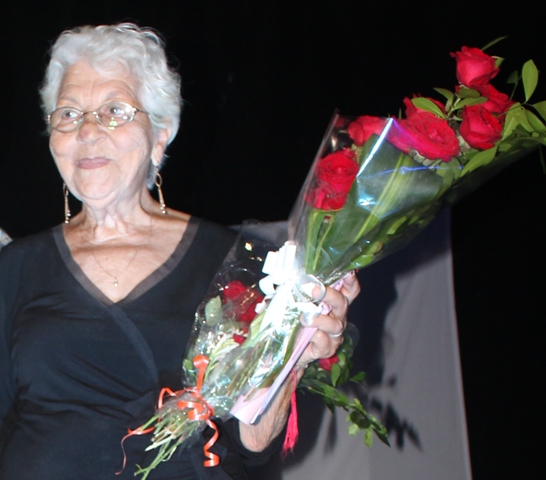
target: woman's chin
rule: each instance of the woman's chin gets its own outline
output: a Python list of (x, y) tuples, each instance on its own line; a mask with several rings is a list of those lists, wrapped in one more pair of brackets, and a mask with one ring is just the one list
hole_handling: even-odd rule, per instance
[(93, 209), (103, 209), (118, 202), (122, 195), (120, 195), (119, 191), (113, 188), (109, 188), (105, 187), (101, 188), (93, 187), (95, 188), (83, 188), (76, 191), (74, 196), (85, 205)]

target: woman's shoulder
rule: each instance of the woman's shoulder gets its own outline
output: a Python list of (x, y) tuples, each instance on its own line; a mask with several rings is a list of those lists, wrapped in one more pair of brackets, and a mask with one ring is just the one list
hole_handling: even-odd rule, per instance
[(235, 225), (227, 227), (207, 220), (192, 218), (192, 222), (197, 225), (196, 230), (200, 232), (195, 240), (202, 248), (211, 249), (212, 245), (225, 246), (227, 245), (231, 247), (238, 244), (240, 248), (245, 248), (249, 242), (259, 249), (271, 249), (275, 250), (287, 240), (287, 222), (261, 222), (253, 220), (248, 220), (239, 225)]
[(33, 258), (38, 259), (43, 258), (44, 252), (52, 246), (53, 242), (53, 227), (40, 232), (24, 237), (14, 239), (5, 245), (0, 250), (0, 274), (7, 268), (9, 264), (19, 264), (27, 259)]
[(191, 217), (185, 236), (189, 246), (188, 254), (186, 258), (201, 264), (218, 265), (223, 261), (236, 242), (238, 233), (229, 228), (214, 222), (204, 219), (195, 217)]
[(40, 232), (23, 237), (18, 237), (14, 238), (9, 242), (4, 245), (2, 251), (5, 252), (13, 250), (14, 251), (25, 251), (32, 250), (41, 246), (50, 243), (53, 239), (53, 233), (56, 228), (61, 228), (57, 226), (48, 228)]
[(192, 216), (190, 220), (190, 225), (195, 225), (196, 229), (200, 236), (211, 241), (229, 242), (233, 243), (237, 235), (236, 229), (228, 227), (212, 221)]

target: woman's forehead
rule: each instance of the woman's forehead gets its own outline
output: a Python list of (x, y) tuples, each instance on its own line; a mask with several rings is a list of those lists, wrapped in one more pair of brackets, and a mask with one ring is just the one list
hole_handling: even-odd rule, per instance
[(98, 70), (86, 60), (81, 60), (68, 68), (60, 87), (59, 98), (75, 96), (79, 97), (84, 96), (92, 96), (97, 95), (107, 99), (119, 97), (135, 99), (136, 91), (136, 82), (133, 76), (128, 73), (126, 68), (119, 64), (119, 68), (111, 69), (108, 74)]

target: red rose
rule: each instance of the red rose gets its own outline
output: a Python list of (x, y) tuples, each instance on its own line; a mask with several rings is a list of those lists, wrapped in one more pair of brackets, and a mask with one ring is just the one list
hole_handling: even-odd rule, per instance
[(316, 208), (328, 210), (336, 210), (342, 208), (346, 201), (347, 196), (358, 171), (358, 165), (355, 152), (349, 149), (344, 149), (330, 154), (319, 160), (315, 171), (316, 185), (306, 197), (307, 202)]
[(319, 359), (318, 362), (319, 367), (327, 371), (331, 371), (333, 364), (338, 363), (339, 359), (337, 355), (336, 355), (331, 356), (331, 357), (323, 359)]
[(497, 75), (499, 69), (495, 67), (495, 59), (477, 48), (471, 48), (463, 46), (460, 52), (451, 53), (451, 56), (455, 58), (457, 63), (456, 70), (457, 78), (460, 83), (467, 87), (473, 88), (479, 85), (484, 85)]
[(502, 124), (498, 118), (481, 105), (469, 106), (464, 107), (461, 114), (462, 120), (459, 130), (459, 132), (466, 142), (473, 148), (485, 150), (493, 147), (495, 142), (501, 138), (502, 134)]
[(230, 282), (224, 287), (223, 291), (223, 295), (224, 303), (228, 301), (236, 298), (249, 289), (241, 282), (236, 280)]
[(482, 96), (487, 98), (487, 102), (480, 104), (480, 105), (492, 113), (502, 114), (508, 110), (515, 102), (510, 99), (507, 95), (497, 90), (490, 84), (482, 85), (474, 87), (480, 94)]
[(242, 335), (236, 334), (233, 335), (233, 339), (237, 344), (241, 345), (246, 339), (246, 337)]
[(387, 122), (387, 119), (370, 116), (359, 116), (354, 122), (350, 123), (347, 130), (349, 135), (357, 146), (362, 146), (369, 138), (373, 134), (380, 135), (384, 128)]
[(395, 122), (390, 130), (387, 138), (389, 142), (407, 154), (412, 150), (414, 150), (424, 157), (430, 160), (440, 159), (446, 162), (450, 161), (454, 157), (458, 155), (460, 151), (457, 137), (454, 130), (450, 127), (446, 120), (437, 117), (433, 114), (419, 109), (416, 109), (408, 119), (402, 120)]
[(255, 309), (256, 305), (262, 301), (264, 297), (260, 292), (255, 289), (246, 286), (241, 282), (236, 280), (228, 283), (223, 290), (223, 300), (226, 305), (224, 309), (224, 313), (227, 317), (231, 317), (241, 322), (246, 323), (252, 322), (256, 315)]

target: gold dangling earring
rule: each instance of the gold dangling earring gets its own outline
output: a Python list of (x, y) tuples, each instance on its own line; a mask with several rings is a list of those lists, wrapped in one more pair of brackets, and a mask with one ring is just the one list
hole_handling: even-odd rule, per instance
[(71, 213), (69, 207), (69, 203), (68, 199), (69, 195), (69, 191), (66, 185), (66, 183), (63, 183), (63, 187), (64, 205), (64, 210), (65, 218), (64, 223), (69, 225), (70, 221)]
[(155, 178), (154, 182), (157, 188), (158, 192), (158, 196), (161, 212), (164, 216), (165, 215), (167, 214), (166, 205), (164, 200), (163, 193), (161, 188), (162, 184), (162, 178), (159, 172), (159, 168), (156, 166), (154, 166), (155, 174)]

